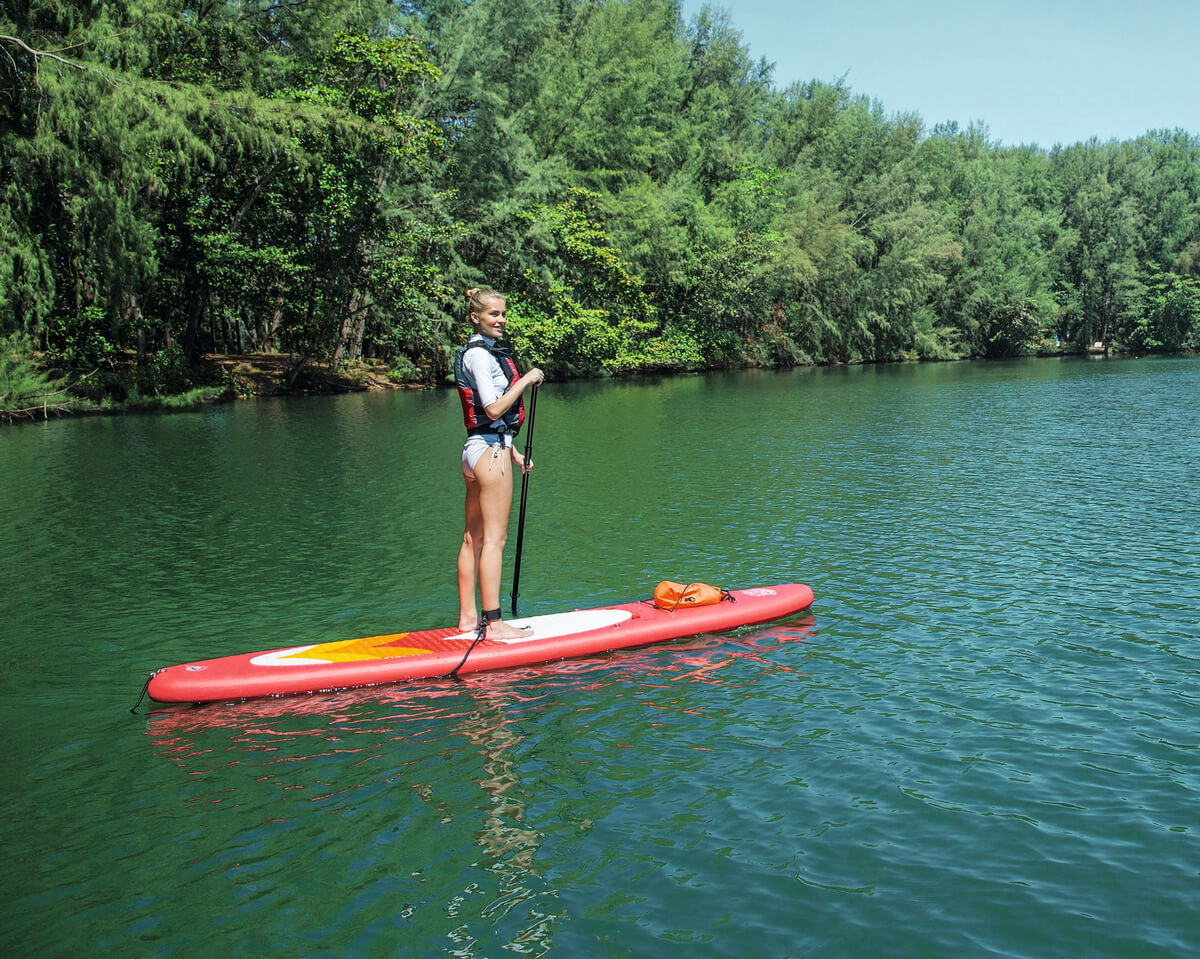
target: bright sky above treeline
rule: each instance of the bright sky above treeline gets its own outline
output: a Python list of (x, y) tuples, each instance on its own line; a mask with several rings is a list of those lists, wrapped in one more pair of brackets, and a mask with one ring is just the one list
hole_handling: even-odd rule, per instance
[[(1051, 146), (1089, 140), (1130, 140), (1152, 129), (1183, 129), (1200, 136), (1200, 0), (909, 0), (710, 0), (712, 8), (726, 11), (754, 57), (774, 62), (774, 85), (843, 78), (852, 91), (879, 101), (888, 114), (916, 112), (929, 128), (943, 121), (957, 121), (960, 127), (982, 121), (994, 143)], [(690, 21), (707, 0), (683, 0), (684, 17)]]

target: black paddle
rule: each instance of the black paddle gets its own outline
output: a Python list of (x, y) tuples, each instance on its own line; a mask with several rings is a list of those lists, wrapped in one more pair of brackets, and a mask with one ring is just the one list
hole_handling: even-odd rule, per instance
[[(519, 581), (528, 486), (528, 472), (523, 472), (518, 526), (511, 598), (511, 610), (514, 618), (517, 614), (517, 602), (519, 595)], [(531, 461), (534, 421), (538, 386), (534, 384), (532, 388), (530, 403), (528, 430), (524, 453), (527, 466)]]

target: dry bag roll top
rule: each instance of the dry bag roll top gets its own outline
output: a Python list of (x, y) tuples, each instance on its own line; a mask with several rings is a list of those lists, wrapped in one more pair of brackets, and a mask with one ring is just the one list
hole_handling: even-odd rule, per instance
[(654, 605), (671, 612), (680, 607), (712, 605), (727, 600), (733, 601), (733, 598), (728, 591), (702, 583), (692, 583), (685, 585), (669, 581), (661, 581), (654, 590)]

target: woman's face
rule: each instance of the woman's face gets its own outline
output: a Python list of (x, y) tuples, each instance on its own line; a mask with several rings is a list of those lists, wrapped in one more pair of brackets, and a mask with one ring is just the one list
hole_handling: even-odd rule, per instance
[(470, 317), (471, 322), (477, 332), (490, 339), (497, 339), (501, 337), (506, 324), (506, 303), (503, 297), (496, 297), (486, 302), (482, 312), (471, 312)]

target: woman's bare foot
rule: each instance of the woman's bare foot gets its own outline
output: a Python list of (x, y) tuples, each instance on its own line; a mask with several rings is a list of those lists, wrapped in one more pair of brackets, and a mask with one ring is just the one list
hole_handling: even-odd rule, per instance
[(458, 625), (459, 632), (473, 632), (477, 630), (479, 625), (478, 618), (472, 619), (467, 619), (461, 616)]
[(515, 627), (501, 620), (494, 620), (489, 623), (486, 635), (488, 639), (497, 640), (504, 640), (528, 638), (534, 633), (532, 627), (525, 627), (521, 628)]

